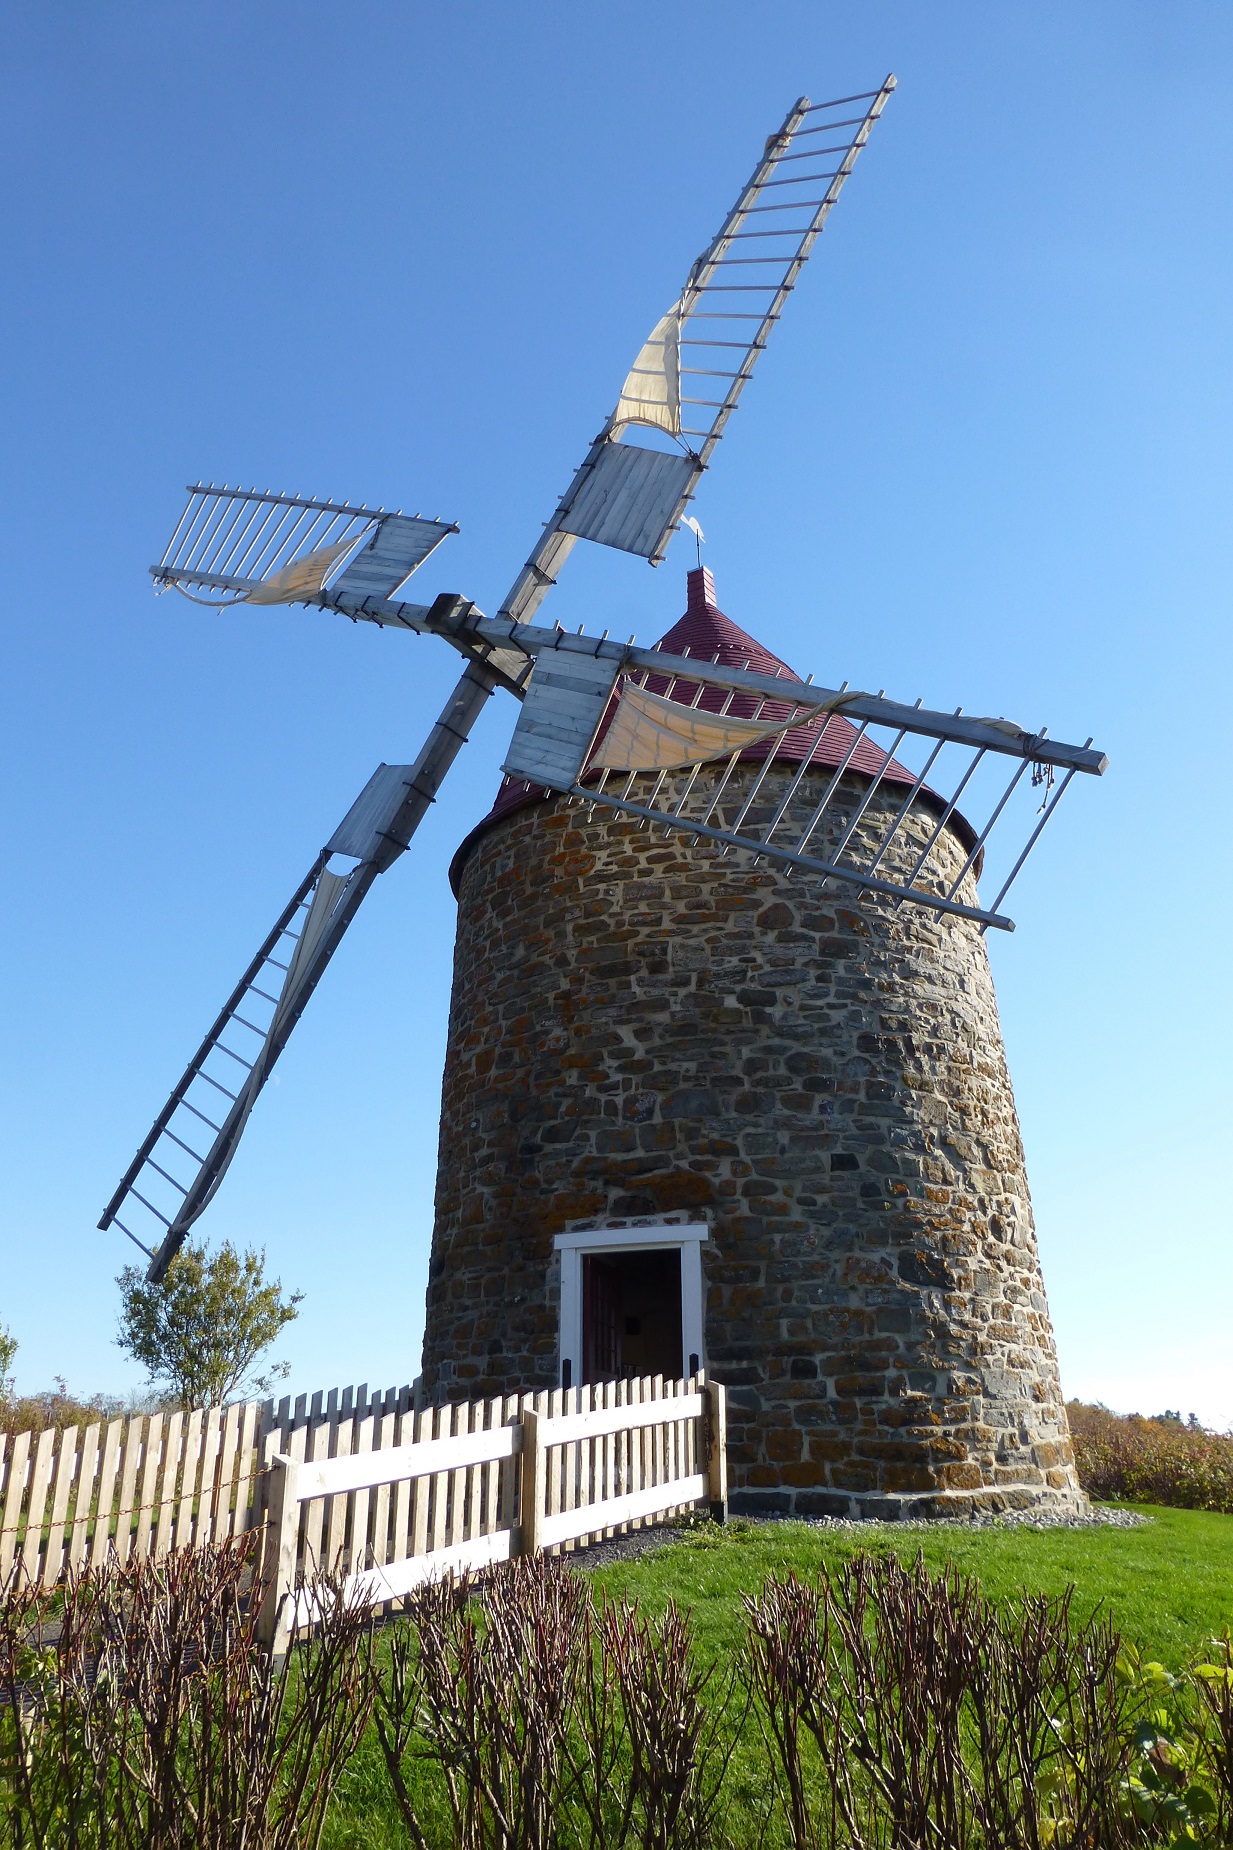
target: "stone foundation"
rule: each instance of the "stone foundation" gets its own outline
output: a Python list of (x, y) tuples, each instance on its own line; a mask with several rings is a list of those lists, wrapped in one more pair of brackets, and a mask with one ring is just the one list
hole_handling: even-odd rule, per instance
[[(984, 941), (975, 923), (816, 887), (814, 881), (552, 800), (511, 812), (474, 838), (463, 865), (424, 1355), (424, 1386), (433, 1398), (470, 1398), (558, 1384), (558, 1309), (553, 1236), (580, 1223), (684, 1213), (711, 1223), (706, 1247), (706, 1365), (729, 1389), (730, 1476), (734, 1509), (896, 1517), (1035, 1507), (1081, 1508), (1075, 1475), (1015, 1113)], [(900, 831), (888, 862), (911, 865), (937, 817), (921, 802)], [(824, 855), (866, 786), (853, 778), (811, 850)], [(759, 810), (778, 805), (792, 772), (776, 766), (761, 788)], [(946, 830), (939, 872), (958, 873), (966, 848)], [(758, 769), (739, 767), (724, 802), (731, 815)], [(796, 803), (812, 811), (825, 773), (808, 773)]]

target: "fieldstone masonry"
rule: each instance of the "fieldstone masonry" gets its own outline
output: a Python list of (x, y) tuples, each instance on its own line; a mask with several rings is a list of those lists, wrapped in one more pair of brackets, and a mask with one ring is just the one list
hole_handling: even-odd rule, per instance
[[(1021, 1142), (983, 937), (975, 923), (867, 897), (856, 904), (808, 879), (550, 799), (499, 816), (472, 838), (463, 861), (424, 1358), (424, 1387), (435, 1397), (473, 1397), (558, 1384), (558, 1308), (552, 1237), (573, 1226), (676, 1213), (711, 1221), (705, 1255), (707, 1366), (728, 1385), (733, 1506), (809, 1514), (943, 1515), (974, 1508), (1081, 1507), (1036, 1245)], [(907, 865), (936, 823), (935, 810), (919, 802), (892, 850)], [(830, 827), (832, 844), (866, 785), (847, 777)], [(759, 795), (770, 809), (786, 791), (791, 768), (772, 769)], [(958, 871), (966, 849), (947, 829), (939, 872)], [(734, 812), (758, 768), (740, 766), (728, 790)], [(823, 775), (809, 772), (796, 801), (812, 811)]]

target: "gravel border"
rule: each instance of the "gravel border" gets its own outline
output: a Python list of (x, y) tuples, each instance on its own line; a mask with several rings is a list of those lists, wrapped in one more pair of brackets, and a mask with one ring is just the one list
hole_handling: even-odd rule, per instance
[(984, 1529), (1079, 1530), (1105, 1527), (1132, 1528), (1151, 1525), (1156, 1518), (1130, 1510), (1093, 1508), (1085, 1514), (1063, 1513), (1055, 1514), (1013, 1511), (996, 1514), (975, 1514), (969, 1517), (952, 1517), (896, 1522), (827, 1517), (804, 1519), (810, 1527), (840, 1531), (860, 1532), (873, 1530), (926, 1532), (942, 1528), (963, 1530)]
[[(965, 1531), (1001, 1529), (1058, 1530), (1084, 1530), (1096, 1528), (1135, 1528), (1152, 1525), (1156, 1518), (1126, 1509), (1092, 1508), (1087, 1515), (1017, 1512), (894, 1522), (872, 1519), (763, 1515), (730, 1517), (729, 1522), (745, 1528), (773, 1528), (788, 1523), (824, 1532), (874, 1536), (929, 1533), (941, 1529)], [(593, 1544), (561, 1557), (570, 1565), (586, 1571), (647, 1556), (688, 1537), (710, 1523), (704, 1517), (696, 1523), (638, 1530)]]

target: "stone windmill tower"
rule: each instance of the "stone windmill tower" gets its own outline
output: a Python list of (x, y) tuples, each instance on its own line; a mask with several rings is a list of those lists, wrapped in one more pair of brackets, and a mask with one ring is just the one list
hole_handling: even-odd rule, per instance
[[(805, 1510), (932, 1511), (983, 1503), (1073, 1504), (1077, 1494), (985, 944), (1014, 878), (1075, 774), (1103, 771), (1103, 755), (1014, 725), (804, 682), (721, 613), (699, 556), (685, 617), (653, 650), (542, 625), (537, 612), (580, 539), (660, 563), (842, 188), (895, 86), (815, 105), (802, 97), (767, 142), (735, 204), (637, 355), (617, 400), (494, 618), (454, 592), (417, 604), (403, 593), (453, 523), (349, 503), (196, 483), (153, 579), (214, 605), (299, 605), (445, 640), (467, 665), (413, 764), (381, 764), (315, 858), (154, 1121), (102, 1215), (146, 1252), (156, 1283), (217, 1193), (273, 1067), (365, 896), (406, 849), (487, 699), (500, 690), (520, 703), (499, 800), (455, 860), (459, 921), (424, 1361), (424, 1384), (436, 1397), (708, 1368), (729, 1385), (737, 1498)], [(1027, 841), (996, 864), (1016, 813)]]
[[(752, 874), (720, 850), (507, 777), (492, 811), (465, 839), (450, 870), (459, 905), (424, 1362), (428, 1392), (470, 1396), (705, 1365), (728, 1386), (735, 1505), (805, 1513), (938, 1513), (956, 1506), (1074, 1505), (1078, 1497), (1017, 1123), (982, 928), (974, 919), (826, 894), (770, 860)], [(844, 717), (834, 712), (745, 748), (727, 777), (725, 801), (774, 814), (788, 797), (797, 828), (839, 774), (817, 851), (829, 859), (874, 783), (872, 810), (893, 814), (912, 799), (883, 867), (907, 872), (948, 806)], [(689, 572), (687, 612), (658, 645), (662, 653), (788, 677), (792, 672), (717, 608), (710, 571)], [(970, 863), (975, 834), (952, 807), (934, 852), (948, 875)], [(719, 710), (718, 690), (664, 675), (645, 677), (650, 693), (695, 710)], [(701, 808), (725, 768), (712, 761), (693, 780)], [(646, 804), (660, 774), (644, 771), (634, 801)]]

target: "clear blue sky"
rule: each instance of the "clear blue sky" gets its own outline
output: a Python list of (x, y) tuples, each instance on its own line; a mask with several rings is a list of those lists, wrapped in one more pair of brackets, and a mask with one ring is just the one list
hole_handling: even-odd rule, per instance
[[(992, 947), (1066, 1389), (1125, 1408), (1179, 1407), (1233, 1425), (1229, 1195), (1229, 649), (1233, 282), (1233, 14), (1224, 0), (976, 3), (626, 0), (620, 5), (212, 0), (198, 4), (8, 7), (3, 18), (5, 803), (0, 1317), (20, 1339), (19, 1385), (119, 1391), (139, 1379), (112, 1342), (123, 1239), (94, 1225), (130, 1154), (260, 937), (374, 765), (412, 756), (456, 671), (445, 647), (294, 610), (210, 612), (152, 593), (146, 576), (196, 476), (401, 504), (461, 522), (421, 579), (494, 607), (611, 402), (624, 371), (789, 104), (901, 80), (698, 498), (723, 608), (804, 673), (1017, 719), (1104, 746), (1112, 769), (1072, 793), (1017, 890), (1018, 934)], [(307, 1299), (284, 1347), (296, 1387), (411, 1378), (418, 1366), (454, 912), (445, 874), (452, 847), (490, 802), (513, 708), (495, 701), (409, 856), (378, 885), (290, 1046), (203, 1231), (266, 1246), (272, 1267)], [(552, 615), (653, 640), (682, 610), (687, 548), (679, 539), (663, 568), (580, 547), (553, 599)]]

